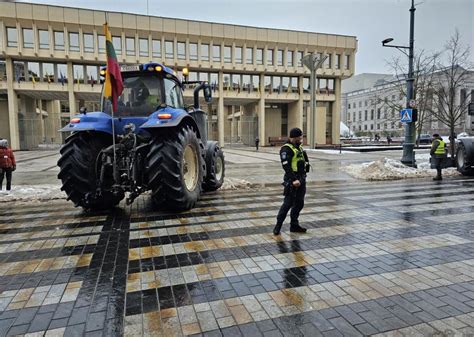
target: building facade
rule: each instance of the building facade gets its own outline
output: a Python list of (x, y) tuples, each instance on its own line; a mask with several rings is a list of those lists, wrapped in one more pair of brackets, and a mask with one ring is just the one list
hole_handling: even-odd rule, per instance
[[(253, 143), (257, 135), (262, 145), (268, 145), (270, 137), (284, 137), (292, 127), (301, 127), (308, 136), (312, 131), (305, 126), (311, 125), (309, 82), (309, 73), (300, 62), (303, 55), (312, 52), (330, 55), (325, 64), (318, 72), (317, 107), (315, 136), (318, 144), (339, 143), (341, 80), (353, 75), (357, 42), (356, 37), (252, 27), (92, 10), (22, 3), (0, 3), (0, 137), (7, 138), (15, 149), (30, 149), (42, 144), (61, 144), (64, 138), (56, 131), (84, 106), (90, 111), (100, 109), (101, 83), (98, 69), (106, 63), (103, 24), (107, 18), (120, 64), (134, 64), (152, 61), (160, 62), (178, 71), (184, 67), (190, 69), (189, 80), (207, 80), (213, 88), (214, 102), (207, 107), (209, 118), (209, 136), (223, 144), (229, 142)], [(185, 101), (192, 103), (192, 90), (184, 90)]]
[[(404, 136), (404, 124), (400, 122), (400, 114), (397, 106), (406, 107), (406, 97), (400, 88), (406, 86), (406, 82), (397, 80), (392, 76), (391, 78), (386, 75), (380, 77), (371, 87), (357, 88), (353, 91), (343, 92), (342, 97), (341, 120), (348, 126), (352, 134), (363, 136), (375, 136), (375, 134), (381, 135)], [(449, 135), (449, 130), (447, 126), (442, 123), (429, 111), (436, 109), (436, 104), (435, 100), (429, 100), (426, 115), (421, 133), (432, 133), (436, 132), (445, 135)], [(465, 84), (461, 87), (459, 87), (455, 94), (455, 105), (466, 98), (474, 102), (474, 71), (467, 74)], [(470, 116), (467, 109), (455, 128), (457, 133), (465, 132), (474, 134), (474, 116)], [(354, 77), (365, 75), (361, 74)]]

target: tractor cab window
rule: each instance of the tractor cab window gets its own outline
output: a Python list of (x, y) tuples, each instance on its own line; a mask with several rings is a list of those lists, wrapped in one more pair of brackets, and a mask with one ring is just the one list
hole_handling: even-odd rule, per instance
[[(118, 111), (114, 112), (117, 117), (136, 116), (147, 116), (156, 111), (162, 103), (161, 80), (154, 76), (131, 76), (123, 79), (123, 91), (118, 100)], [(106, 112), (110, 113), (110, 103), (106, 103)]]
[(171, 107), (176, 108), (183, 108), (184, 106), (182, 94), (181, 89), (178, 83), (170, 79), (166, 78), (164, 78), (164, 84), (165, 94), (166, 104)]

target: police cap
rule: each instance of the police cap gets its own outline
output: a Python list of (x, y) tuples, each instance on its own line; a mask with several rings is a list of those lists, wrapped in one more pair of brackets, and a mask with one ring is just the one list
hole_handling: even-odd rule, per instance
[(294, 138), (302, 136), (303, 134), (302, 130), (298, 128), (294, 128), (290, 130), (290, 138)]

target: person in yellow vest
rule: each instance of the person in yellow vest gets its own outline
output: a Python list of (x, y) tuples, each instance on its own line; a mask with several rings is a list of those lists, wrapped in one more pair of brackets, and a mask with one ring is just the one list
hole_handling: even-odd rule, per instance
[(283, 168), (285, 172), (284, 177), (284, 200), (277, 216), (277, 222), (272, 234), (279, 235), (284, 221), (291, 208), (290, 219), (290, 232), (305, 233), (307, 230), (299, 225), (299, 215), (304, 205), (304, 199), (306, 191), (306, 174), (310, 168), (308, 157), (302, 146), (303, 136), (303, 132), (298, 128), (294, 128), (290, 130), (289, 140), (284, 144), (280, 150), (280, 157)]
[(442, 168), (444, 167), (447, 156), (446, 144), (440, 136), (439, 134), (433, 134), (433, 140), (431, 149), (430, 154), (435, 167), (437, 171), (437, 176), (432, 179), (436, 181), (442, 180)]

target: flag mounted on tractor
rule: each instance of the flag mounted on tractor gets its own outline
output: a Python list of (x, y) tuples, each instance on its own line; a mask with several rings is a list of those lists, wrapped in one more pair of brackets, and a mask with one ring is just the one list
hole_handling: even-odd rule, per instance
[(120, 67), (118, 63), (115, 51), (113, 46), (111, 34), (108, 27), (108, 23), (104, 23), (104, 31), (106, 39), (106, 52), (107, 58), (106, 73), (104, 87), (104, 97), (111, 99), (113, 111), (117, 111), (118, 105), (118, 98), (121, 94), (123, 90), (123, 85)]

